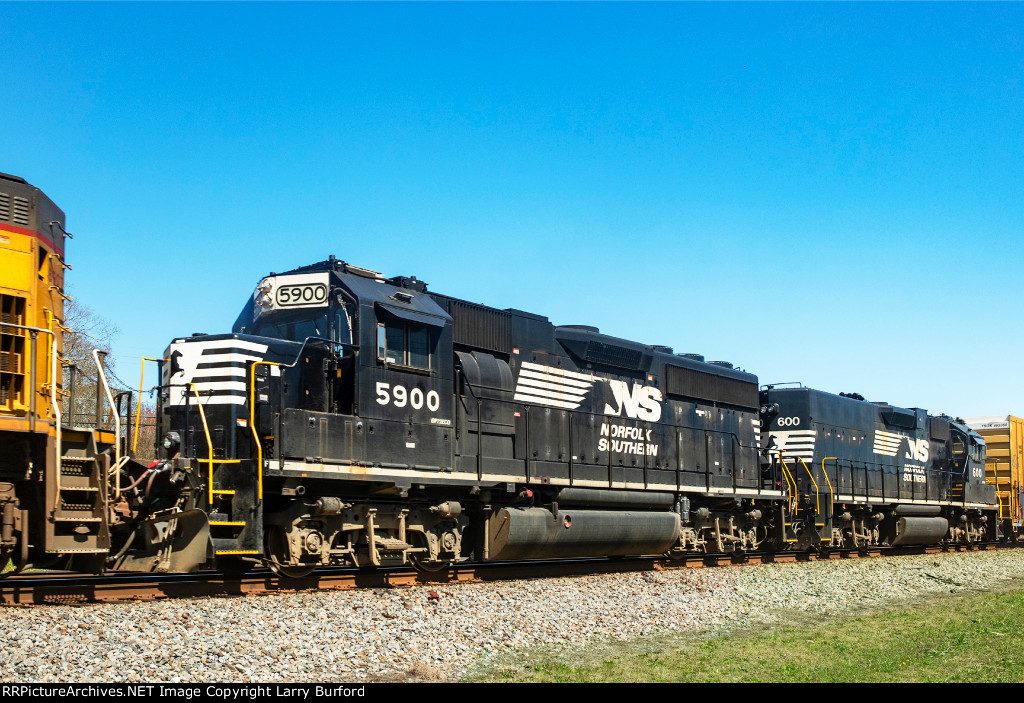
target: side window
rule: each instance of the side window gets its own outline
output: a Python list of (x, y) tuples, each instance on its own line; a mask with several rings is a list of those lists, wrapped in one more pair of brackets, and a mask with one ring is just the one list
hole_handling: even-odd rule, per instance
[(390, 364), (424, 370), (430, 370), (430, 331), (428, 327), (410, 322), (389, 319), (386, 323), (378, 323), (378, 360)]
[(390, 364), (408, 365), (406, 353), (406, 337), (404, 325), (400, 326), (386, 326), (386, 331), (385, 360)]
[(951, 453), (953, 465), (953, 469), (957, 471), (963, 471), (966, 463), (968, 449), (967, 442), (967, 437), (954, 429), (951, 433)]
[(970, 455), (972, 460), (980, 463), (984, 461), (982, 446), (972, 440), (971, 445)]
[(408, 327), (408, 365), (418, 368), (430, 369), (429, 349), (430, 333), (427, 327), (419, 325), (410, 325)]
[(336, 341), (347, 344), (352, 342), (352, 336), (351, 321), (344, 307), (340, 307), (336, 312), (335, 323), (335, 337)]

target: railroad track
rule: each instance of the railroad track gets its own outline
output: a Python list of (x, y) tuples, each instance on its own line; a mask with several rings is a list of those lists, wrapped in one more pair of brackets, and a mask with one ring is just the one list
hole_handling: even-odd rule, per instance
[(67, 605), (106, 602), (144, 601), (163, 598), (232, 597), (252, 594), (289, 593), (307, 590), (330, 590), (496, 581), (581, 575), (603, 574), (764, 563), (781, 563), (970, 551), (1009, 547), (1014, 545), (987, 543), (975, 545), (897, 547), (862, 550), (825, 550), (819, 553), (801, 552), (689, 555), (680, 559), (657, 557), (606, 558), (557, 561), (491, 563), (454, 567), (446, 572), (426, 573), (397, 568), (368, 571), (327, 567), (301, 579), (282, 578), (268, 570), (255, 570), (241, 578), (229, 579), (216, 572), (185, 574), (121, 573), (91, 576), (61, 572), (26, 572), (0, 581), (0, 605)]

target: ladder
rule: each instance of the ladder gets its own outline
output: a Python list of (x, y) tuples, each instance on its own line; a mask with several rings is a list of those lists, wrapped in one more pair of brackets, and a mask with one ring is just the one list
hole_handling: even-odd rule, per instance
[(113, 434), (87, 428), (68, 428), (63, 433), (62, 455), (58, 465), (48, 473), (47, 488), (48, 511), (44, 534), (45, 551), (59, 556), (85, 554), (107, 554), (111, 545), (107, 519), (107, 502), (106, 479), (110, 466), (110, 456), (101, 450), (106, 434), (113, 441)]

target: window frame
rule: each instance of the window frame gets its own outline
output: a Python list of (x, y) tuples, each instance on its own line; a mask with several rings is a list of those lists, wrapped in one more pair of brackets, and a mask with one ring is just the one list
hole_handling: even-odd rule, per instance
[[(431, 330), (430, 326), (397, 319), (393, 322), (386, 320), (377, 322), (377, 360), (386, 367), (425, 374), (432, 374), (434, 357)], [(428, 365), (424, 367), (412, 365), (410, 345), (411, 327), (424, 330), (427, 336), (426, 360)], [(403, 340), (402, 359), (398, 361), (388, 361), (387, 356), (388, 350), (387, 339), (388, 329), (394, 330), (401, 329)]]

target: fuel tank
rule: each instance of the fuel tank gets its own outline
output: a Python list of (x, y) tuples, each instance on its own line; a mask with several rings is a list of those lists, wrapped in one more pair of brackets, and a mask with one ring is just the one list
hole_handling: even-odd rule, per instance
[(562, 510), (556, 515), (544, 508), (502, 508), (490, 518), (488, 530), (488, 560), (505, 560), (660, 554), (671, 548), (679, 538), (681, 527), (678, 514), (671, 512), (580, 510), (572, 509)]
[(940, 541), (947, 533), (949, 529), (948, 521), (942, 517), (901, 517), (897, 519), (896, 530), (896, 537), (893, 542), (893, 546), (927, 544), (933, 544)]

